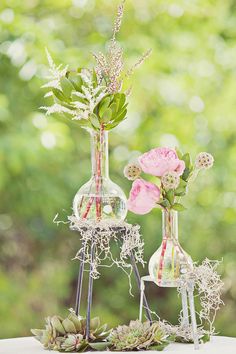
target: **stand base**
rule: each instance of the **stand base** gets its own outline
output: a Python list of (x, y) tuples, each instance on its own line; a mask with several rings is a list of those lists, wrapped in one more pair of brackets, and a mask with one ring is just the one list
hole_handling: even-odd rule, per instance
[[(181, 291), (182, 305), (183, 316), (181, 326), (189, 326), (189, 309), (190, 311), (190, 315), (192, 328), (192, 332), (194, 344), (194, 349), (199, 349), (199, 342), (197, 328), (195, 309), (193, 292), (194, 290), (194, 285), (190, 283), (188, 287), (183, 287)], [(158, 285), (156, 281), (151, 278), (150, 276), (145, 276), (141, 278), (140, 291), (140, 303), (139, 316), (139, 320), (142, 321), (142, 314), (144, 301), (145, 281), (148, 282), (152, 282)], [(188, 303), (189, 301), (189, 305), (188, 307)]]
[[(86, 338), (89, 339), (90, 329), (91, 309), (92, 303), (93, 281), (92, 273), (92, 269), (90, 266), (89, 277), (88, 289), (87, 302), (86, 325)], [(76, 298), (75, 309), (76, 314), (79, 315), (80, 311), (81, 298), (84, 268), (84, 263), (82, 260), (80, 263), (78, 279), (77, 288)], [(135, 275), (136, 281), (139, 289), (141, 292), (141, 279), (136, 262), (135, 263), (135, 258), (132, 251), (131, 250), (130, 258), (133, 271)], [(146, 314), (147, 319), (151, 322), (152, 322), (152, 318), (150, 309), (144, 292), (143, 290), (142, 295), (142, 300)], [(94, 258), (94, 247), (92, 244), (91, 251), (91, 260), (95, 259)]]

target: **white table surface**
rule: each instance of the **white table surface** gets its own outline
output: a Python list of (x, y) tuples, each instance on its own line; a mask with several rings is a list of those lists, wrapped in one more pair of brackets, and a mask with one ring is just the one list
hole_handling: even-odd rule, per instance
[[(210, 354), (236, 354), (236, 338), (218, 336), (214, 336), (210, 342), (200, 345), (200, 349), (195, 351), (192, 344), (188, 344), (174, 343), (165, 348), (164, 352), (180, 353), (195, 354), (204, 352)], [(40, 343), (32, 337), (24, 337), (20, 338), (5, 339), (0, 340), (0, 354), (45, 354), (50, 351), (45, 351)], [(153, 353), (157, 353), (157, 351), (148, 351), (149, 354)], [(57, 353), (59, 352), (52, 351), (50, 353)], [(114, 354), (117, 353), (118, 354), (120, 352), (113, 352)]]

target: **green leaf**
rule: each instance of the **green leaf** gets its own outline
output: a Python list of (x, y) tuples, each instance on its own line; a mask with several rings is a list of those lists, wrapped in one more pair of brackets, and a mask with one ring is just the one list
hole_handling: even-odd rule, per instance
[(176, 192), (175, 190), (175, 196), (182, 196), (186, 195), (186, 192), (184, 191), (180, 191)]
[(113, 102), (110, 106), (109, 108), (112, 110), (112, 115), (115, 116), (117, 111), (118, 106), (117, 103)]
[(104, 112), (102, 116), (101, 117), (101, 122), (106, 123), (107, 123), (111, 120), (112, 116), (112, 110), (109, 108), (107, 108)]
[(203, 335), (200, 339), (200, 342), (205, 343), (209, 341), (210, 341), (210, 335), (208, 334)]
[(182, 160), (182, 156), (183, 156), (182, 152), (177, 148), (175, 148), (175, 150), (179, 159)]
[(105, 111), (109, 106), (110, 102), (110, 98), (109, 96), (105, 96), (107, 97), (103, 98), (99, 105), (99, 115), (100, 117), (103, 116), (103, 115)]
[(90, 115), (90, 119), (91, 123), (93, 126), (94, 127), (98, 129), (100, 128), (100, 123), (97, 116), (93, 113)]
[(119, 110), (124, 106), (126, 99), (126, 95), (123, 93), (122, 92), (119, 96), (119, 105), (118, 110)]
[(162, 343), (164, 344), (159, 344), (150, 346), (148, 349), (149, 350), (163, 351), (165, 348), (169, 343)]
[(188, 177), (190, 176), (191, 170), (192, 169), (186, 168), (185, 169), (183, 175), (180, 177), (185, 181), (187, 181)]
[(74, 101), (79, 101), (79, 102), (87, 104), (87, 103), (86, 99), (83, 98), (78, 96), (74, 93), (72, 93), (71, 99), (74, 103)]
[(97, 79), (97, 75), (95, 70), (93, 68), (93, 83), (94, 87), (96, 87), (98, 83)]
[(120, 113), (120, 114), (116, 116), (116, 119), (115, 117), (114, 122), (121, 122), (125, 118), (127, 113), (127, 109), (125, 109), (121, 112)]
[(81, 91), (81, 87), (83, 83), (82, 79), (79, 74), (75, 72), (71, 72), (69, 75), (70, 82), (71, 82), (74, 87), (75, 90), (80, 92)]
[(60, 82), (62, 89), (64, 95), (69, 98), (71, 95), (72, 90), (74, 90), (74, 87), (70, 81), (70, 80), (65, 77), (62, 77), (60, 80)]
[(165, 208), (170, 208), (171, 206), (170, 201), (169, 203), (168, 199), (163, 199), (162, 201), (158, 203), (160, 205), (164, 207)]
[(182, 159), (185, 163), (185, 167), (188, 168), (189, 168), (191, 164), (191, 160), (190, 155), (191, 154), (187, 153), (183, 155), (181, 161)]
[(52, 91), (55, 97), (61, 102), (69, 102), (69, 101), (65, 95), (64, 96), (63, 92), (56, 88), (52, 88)]
[(171, 205), (174, 203), (174, 198), (175, 194), (174, 190), (170, 190), (166, 192), (166, 196), (168, 200)]
[(178, 196), (182, 196), (186, 194), (187, 182), (185, 181), (181, 178), (180, 177), (180, 181), (179, 185), (175, 191), (175, 195)]
[(111, 123), (110, 123), (106, 125), (105, 126), (105, 130), (110, 130), (114, 128), (120, 124), (121, 122), (122, 121), (126, 119), (126, 115), (127, 111), (125, 113), (124, 111), (124, 116), (120, 116), (120, 120), (116, 120)]
[(183, 205), (179, 203), (175, 203), (172, 207), (172, 209), (176, 210), (177, 211), (181, 211), (179, 212), (186, 210), (186, 209)]
[(90, 342), (89, 345), (91, 348), (97, 351), (103, 351), (107, 349), (111, 344), (110, 342)]

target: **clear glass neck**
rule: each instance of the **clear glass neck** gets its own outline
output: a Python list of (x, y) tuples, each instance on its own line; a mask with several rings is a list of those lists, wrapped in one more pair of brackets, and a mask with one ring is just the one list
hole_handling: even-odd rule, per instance
[(163, 239), (174, 239), (178, 240), (178, 212), (174, 210), (163, 210), (162, 213), (162, 235)]
[(99, 131), (92, 131), (90, 132), (91, 136), (91, 157), (92, 173), (92, 177), (101, 178), (109, 178), (109, 168), (108, 147), (108, 132), (102, 129)]

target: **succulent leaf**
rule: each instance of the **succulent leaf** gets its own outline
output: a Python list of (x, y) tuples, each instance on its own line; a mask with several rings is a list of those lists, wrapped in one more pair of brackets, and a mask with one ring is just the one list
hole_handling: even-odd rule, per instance
[(63, 326), (66, 332), (69, 333), (67, 332), (73, 333), (77, 333), (76, 328), (74, 324), (70, 319), (67, 318), (63, 320), (62, 323)]
[(58, 317), (59, 316), (53, 316), (51, 320), (51, 323), (52, 325), (56, 330), (58, 332), (61, 334), (65, 334), (66, 332), (62, 324), (62, 323)]

